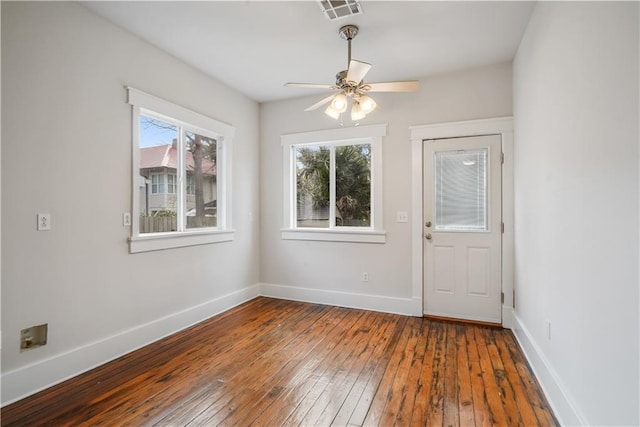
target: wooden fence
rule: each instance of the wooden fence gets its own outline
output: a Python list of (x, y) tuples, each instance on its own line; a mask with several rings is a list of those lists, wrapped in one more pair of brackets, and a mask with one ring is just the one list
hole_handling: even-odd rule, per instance
[[(147, 233), (166, 232), (177, 231), (177, 217), (171, 217), (167, 216), (163, 217), (151, 216), (140, 216), (140, 233)], [(194, 216), (187, 216), (187, 228), (214, 227), (217, 225), (217, 221), (216, 217), (210, 217), (208, 216), (199, 218)]]

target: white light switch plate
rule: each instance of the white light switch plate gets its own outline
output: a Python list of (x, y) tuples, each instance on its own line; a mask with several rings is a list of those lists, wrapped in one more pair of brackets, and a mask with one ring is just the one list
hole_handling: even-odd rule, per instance
[(398, 211), (397, 214), (397, 222), (400, 223), (407, 223), (408, 221), (408, 213), (405, 211)]

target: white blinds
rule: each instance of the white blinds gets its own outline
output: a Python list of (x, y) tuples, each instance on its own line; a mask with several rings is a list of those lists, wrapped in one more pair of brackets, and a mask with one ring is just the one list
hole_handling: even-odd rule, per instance
[(488, 167), (488, 148), (483, 149), (435, 152), (435, 231), (488, 231), (487, 209)]

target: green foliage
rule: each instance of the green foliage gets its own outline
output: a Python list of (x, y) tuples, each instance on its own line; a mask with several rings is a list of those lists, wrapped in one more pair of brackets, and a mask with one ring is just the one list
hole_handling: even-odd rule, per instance
[[(336, 216), (338, 220), (338, 225), (366, 225), (370, 224), (371, 200), (371, 148), (369, 144), (359, 145), (340, 146), (335, 148), (336, 186)], [(329, 203), (330, 167), (330, 150), (325, 147), (301, 147), (296, 150), (297, 178), (297, 198), (298, 204), (303, 203), (306, 199), (311, 198), (314, 208), (327, 207)]]
[(330, 153), (329, 149), (322, 147), (305, 147), (297, 149), (296, 155), (297, 167), (297, 195), (298, 203), (302, 203), (305, 196), (312, 198), (314, 208), (326, 207), (329, 203), (330, 163)]
[(351, 145), (351, 146), (336, 147), (336, 206), (345, 225), (348, 221), (355, 220), (365, 221), (368, 224), (370, 220), (371, 204), (371, 154), (369, 145)]

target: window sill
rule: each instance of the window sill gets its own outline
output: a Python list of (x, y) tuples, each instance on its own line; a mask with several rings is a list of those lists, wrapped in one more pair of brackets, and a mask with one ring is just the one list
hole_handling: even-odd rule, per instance
[(381, 244), (386, 243), (386, 231), (356, 230), (299, 229), (281, 229), (281, 238), (284, 240), (297, 240), (320, 241), (342, 242), (365, 243), (374, 243)]
[(218, 230), (214, 231), (198, 231), (174, 233), (161, 233), (138, 236), (129, 238), (129, 253), (137, 253), (183, 247), (231, 241), (234, 241), (234, 230)]

